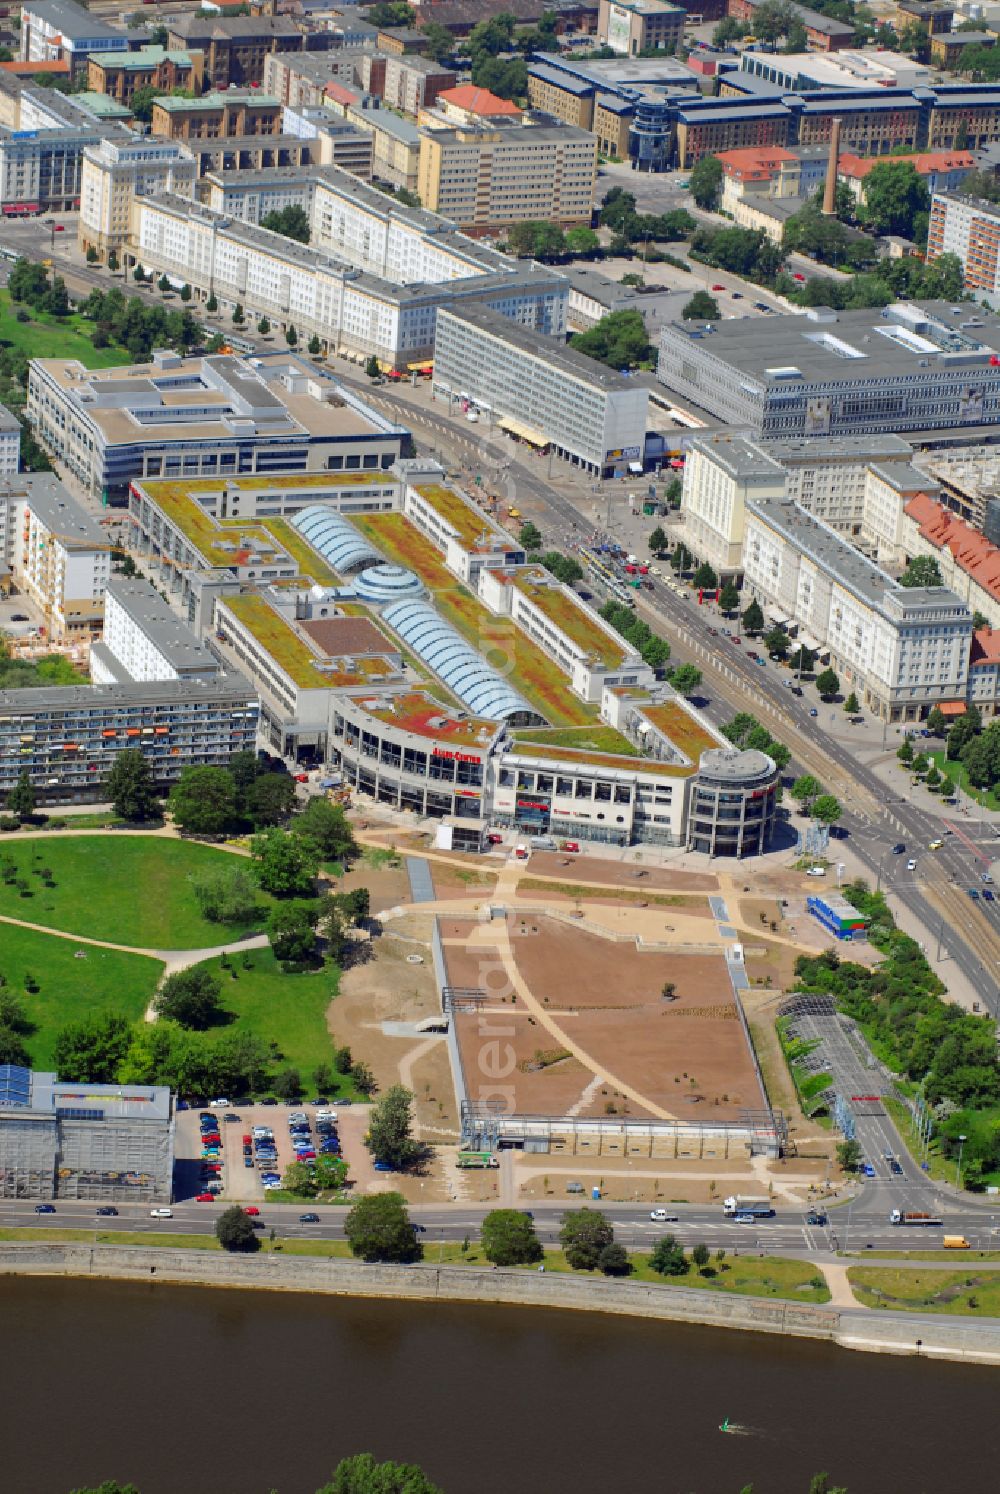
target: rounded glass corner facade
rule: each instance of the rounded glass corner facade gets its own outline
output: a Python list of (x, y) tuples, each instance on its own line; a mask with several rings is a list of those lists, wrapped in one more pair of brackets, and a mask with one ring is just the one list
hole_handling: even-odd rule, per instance
[(441, 619), (427, 601), (405, 599), (384, 609), (382, 617), (423, 662), (431, 668), (473, 714), (492, 720), (516, 720), (518, 724), (546, 724), (543, 719), (480, 655), (452, 626)]
[(669, 103), (647, 99), (637, 102), (629, 133), (629, 154), (633, 170), (663, 173), (670, 165), (673, 134), (672, 108)]
[(774, 826), (778, 770), (773, 760), (761, 751), (714, 748), (702, 753), (693, 786), (688, 825), (688, 848), (714, 856), (742, 857), (761, 853), (768, 848)]
[(348, 520), (338, 513), (320, 505), (312, 505), (291, 516), (290, 522), (330, 565), (336, 571), (344, 573), (365, 566), (379, 563), (383, 558), (361, 535)]

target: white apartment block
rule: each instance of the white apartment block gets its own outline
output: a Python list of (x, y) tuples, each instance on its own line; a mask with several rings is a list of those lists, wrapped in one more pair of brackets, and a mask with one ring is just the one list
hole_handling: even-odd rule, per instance
[(45, 474), (23, 480), (14, 494), (13, 572), (15, 584), (29, 596), (43, 612), (50, 637), (59, 639), (75, 633), (99, 633), (102, 624), (105, 593), (110, 575), (111, 546), (102, 528), (90, 518), (57, 480)]
[(553, 448), (556, 453), (589, 472), (606, 475), (643, 471), (648, 395), (647, 389), (544, 334), (527, 305), (526, 314), (515, 319), (498, 315), (484, 306), (442, 307), (438, 315), (432, 387), (435, 397), (471, 399), (495, 424), (529, 445)]
[(906, 588), (895, 582), (839, 535), (789, 499), (770, 499), (752, 503), (747, 510), (744, 550), (745, 588), (766, 607), (769, 617), (797, 631), (799, 641), (828, 655), (845, 688), (855, 690), (869, 709), (887, 721), (920, 720), (933, 705), (966, 699), (972, 619), (969, 607), (947, 588)]
[(706, 561), (721, 575), (731, 575), (742, 570), (747, 498), (784, 497), (786, 476), (780, 465), (752, 443), (737, 437), (695, 437), (691, 444), (685, 465), (682, 504), (684, 523), (684, 543), (700, 561)]
[[(221, 673), (220, 663), (210, 651), (176, 615), (148, 581), (113, 577), (107, 583), (104, 614), (103, 649), (91, 662), (91, 676), (94, 683), (114, 683), (121, 680), (123, 671), (129, 680), (139, 682), (171, 680), (212, 680)], [(103, 662), (108, 654), (113, 656), (114, 664), (107, 668)]]
[(316, 335), (327, 350), (378, 357), (386, 366), (403, 366), (432, 357), (438, 305), (456, 299), (483, 301), (505, 315), (531, 316), (538, 329), (560, 336), (565, 331), (566, 285), (559, 273), (483, 250), (431, 215), (408, 209), (405, 217), (385, 198), (346, 173), (330, 168), (314, 198), (312, 243), (303, 245), (171, 195), (135, 201), (127, 260), (190, 283), (202, 298), (213, 292), (224, 310), (241, 303), (251, 320), (265, 314), (278, 330), (294, 327), (300, 340)]
[(120, 251), (128, 241), (133, 203), (138, 199), (170, 193), (180, 198), (193, 199), (197, 180), (197, 167), (194, 158), (181, 142), (144, 137), (127, 143), (106, 139), (84, 151), (80, 185), (80, 216), (78, 234), (81, 249), (95, 248), (103, 259), (110, 250)]
[(876, 555), (884, 563), (901, 562), (902, 509), (914, 492), (937, 492), (939, 484), (912, 467), (913, 448), (901, 438), (889, 435), (762, 442), (723, 434), (696, 437), (691, 444), (685, 468), (682, 507), (685, 544), (699, 560), (706, 560), (723, 575), (741, 571), (746, 501), (758, 497), (784, 497), (799, 503), (807, 512)]

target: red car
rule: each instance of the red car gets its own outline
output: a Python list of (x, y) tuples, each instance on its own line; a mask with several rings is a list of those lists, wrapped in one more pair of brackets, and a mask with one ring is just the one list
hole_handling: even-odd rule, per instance
[(710, 288), (715, 292), (720, 292), (725, 291), (726, 287), (721, 284), (715, 284)]
[(244, 1134), (242, 1137), (242, 1144), (244, 1147), (248, 1146), (252, 1146), (252, 1136), (249, 1134)]
[(561, 850), (572, 853), (579, 853), (580, 849), (579, 843), (575, 841), (567, 841), (562, 843)]
[(299, 783), (308, 783), (308, 774), (304, 773), (294, 775), (295, 781)]
[(260, 1211), (258, 1207), (251, 1205), (245, 1207), (244, 1211), (247, 1216), (260, 1216)]
[(215, 1195), (208, 1192), (203, 1192), (195, 1196), (195, 1201), (200, 1203), (211, 1202), (215, 1202)]
[(792, 278), (799, 282), (806, 282), (806, 277), (803, 273), (794, 272)]

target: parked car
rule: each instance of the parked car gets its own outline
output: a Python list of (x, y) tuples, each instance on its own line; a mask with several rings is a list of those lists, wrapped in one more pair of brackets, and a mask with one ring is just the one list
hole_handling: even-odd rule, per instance
[(221, 1097), (210, 1101), (210, 1109), (228, 1108), (230, 1104), (229, 1098)]
[(250, 1205), (245, 1207), (244, 1212), (249, 1216), (259, 1216), (260, 1210), (256, 1206)]
[(810, 717), (816, 718), (819, 714), (817, 708), (813, 707), (814, 708), (810, 708), (809, 713)]
[(659, 1223), (675, 1223), (679, 1222), (678, 1216), (670, 1213), (665, 1208), (654, 1208), (650, 1213), (650, 1220)]
[(374, 1170), (382, 1172), (392, 1172), (393, 1170), (392, 1166), (388, 1163), (384, 1161), (376, 1160), (373, 1165)]

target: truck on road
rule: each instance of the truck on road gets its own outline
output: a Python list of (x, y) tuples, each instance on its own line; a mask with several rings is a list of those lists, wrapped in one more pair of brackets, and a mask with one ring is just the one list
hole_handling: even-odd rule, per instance
[(459, 1169), (487, 1169), (499, 1167), (499, 1160), (489, 1152), (481, 1151), (459, 1151), (456, 1164)]
[(889, 1215), (889, 1222), (894, 1225), (920, 1226), (927, 1227), (940, 1227), (942, 1223), (940, 1219), (928, 1213), (917, 1211), (904, 1211), (894, 1208)]
[(747, 1214), (760, 1218), (772, 1217), (775, 1212), (771, 1199), (760, 1197), (748, 1197), (736, 1195), (726, 1198), (723, 1203), (723, 1209), (725, 1217), (730, 1217), (740, 1214)]

